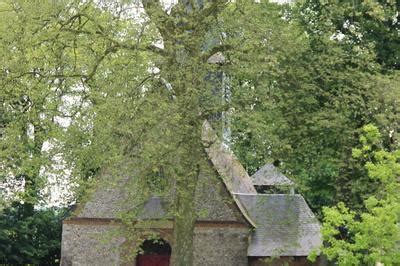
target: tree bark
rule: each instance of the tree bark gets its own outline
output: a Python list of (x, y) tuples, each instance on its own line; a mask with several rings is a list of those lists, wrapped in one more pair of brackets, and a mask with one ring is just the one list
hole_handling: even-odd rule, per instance
[(175, 204), (176, 212), (175, 210), (173, 237), (174, 241), (172, 255), (172, 265), (177, 266), (182, 266), (193, 265), (194, 253), (193, 245), (196, 216), (195, 203), (195, 194), (199, 173), (199, 165), (195, 165), (197, 169), (180, 180), (177, 180), (176, 185)]

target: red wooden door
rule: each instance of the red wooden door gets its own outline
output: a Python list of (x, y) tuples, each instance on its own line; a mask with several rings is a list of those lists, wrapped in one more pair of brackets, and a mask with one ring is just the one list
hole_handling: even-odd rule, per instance
[(166, 255), (148, 254), (142, 254), (137, 256), (137, 266), (168, 266), (170, 265), (169, 260), (170, 262), (170, 255)]

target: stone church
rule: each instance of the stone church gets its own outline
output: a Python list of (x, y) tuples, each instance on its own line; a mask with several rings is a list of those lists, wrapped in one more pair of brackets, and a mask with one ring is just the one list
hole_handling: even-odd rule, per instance
[[(194, 240), (194, 264), (200, 266), (315, 265), (320, 265), (318, 261), (313, 264), (305, 259), (310, 253), (321, 245), (320, 225), (302, 196), (295, 193), (292, 181), (283, 175), (271, 164), (266, 165), (250, 177), (233, 153), (221, 143), (213, 131), (209, 123), (205, 122), (203, 126), (203, 141), (209, 160), (209, 169), (201, 171), (195, 197), (198, 218), (195, 225)], [(128, 177), (113, 185), (102, 181), (85, 203), (80, 205), (74, 215), (63, 222), (62, 241), (62, 256), (61, 265), (117, 265), (162, 266), (170, 265), (170, 257), (174, 250), (172, 235), (174, 229), (172, 217), (168, 215), (169, 197), (150, 196), (143, 200), (141, 204), (125, 201), (129, 192), (125, 183), (130, 181)], [(109, 234), (116, 228), (121, 227), (123, 223), (119, 214), (124, 211), (137, 211), (132, 225), (139, 236), (136, 241), (132, 241), (128, 235)], [(140, 247), (142, 251), (138, 255), (128, 247)], [(159, 240), (148, 240), (147, 235), (156, 234)]]

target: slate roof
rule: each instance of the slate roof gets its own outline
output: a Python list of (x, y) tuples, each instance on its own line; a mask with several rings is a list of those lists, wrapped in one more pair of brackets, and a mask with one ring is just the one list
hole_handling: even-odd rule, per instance
[(301, 195), (279, 194), (263, 194), (253, 195), (239, 194), (238, 198), (245, 207), (253, 221), (256, 223), (257, 227), (252, 233), (248, 250), (248, 256), (255, 256), (259, 257), (270, 256), (308, 256), (313, 249), (319, 247), (321, 243), (320, 225), (312, 212)]
[(262, 167), (253, 175), (251, 177), (253, 185), (259, 186), (263, 186), (288, 185), (292, 185), (293, 183), (291, 180), (281, 173), (278, 170), (273, 164), (269, 163), (267, 164), (266, 164)]

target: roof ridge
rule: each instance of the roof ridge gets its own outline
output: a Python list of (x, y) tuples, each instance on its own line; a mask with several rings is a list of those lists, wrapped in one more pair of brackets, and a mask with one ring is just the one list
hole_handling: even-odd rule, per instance
[(294, 185), (294, 182), (289, 178), (279, 171), (277, 167), (271, 163), (266, 163), (255, 172), (251, 177), (252, 183), (257, 186), (264, 185), (268, 186), (283, 185)]
[(209, 122), (205, 120), (202, 127), (202, 139), (205, 150), (213, 165), (220, 176), (239, 209), (247, 221), (254, 227), (256, 227), (256, 223), (251, 218), (246, 209), (241, 202), (235, 195), (235, 193), (245, 193), (257, 195), (256, 191), (247, 172), (234, 154), (223, 146), (211, 126)]

